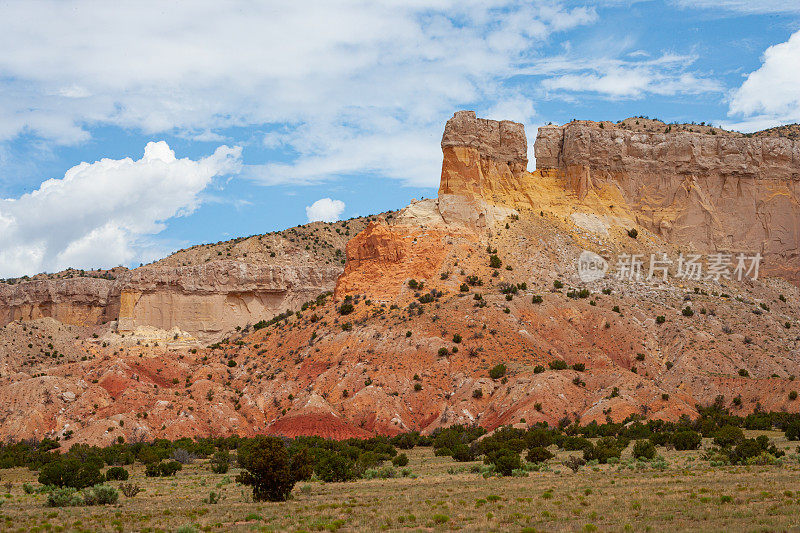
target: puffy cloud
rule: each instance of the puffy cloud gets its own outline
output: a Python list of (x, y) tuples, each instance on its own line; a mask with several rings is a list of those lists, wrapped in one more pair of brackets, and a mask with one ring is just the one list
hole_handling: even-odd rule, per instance
[(250, 167), (246, 175), (267, 184), (300, 180), (313, 181), (344, 173), (373, 171), (417, 185), (437, 186), (440, 154), (428, 141), (440, 138), (442, 124), (457, 108), (484, 100), (501, 101), (515, 97), (504, 83), (524, 61), (540, 54), (541, 44), (553, 34), (597, 21), (594, 8), (565, 6), (556, 1), (491, 0), (379, 1), (366, 0), (265, 2), (199, 0), (189, 3), (143, 0), (137, 3), (50, 2), (3, 3), (0, 7), (0, 48), (9, 52), (0, 55), (0, 141), (27, 131), (59, 143), (77, 143), (89, 138), (88, 128), (105, 124), (138, 129), (148, 133), (168, 132), (199, 139), (216, 139), (227, 127), (265, 125), (269, 143), (284, 147), (291, 156), (286, 164)]
[(306, 207), (306, 212), (309, 222), (321, 221), (326, 222), (334, 222), (338, 221), (340, 216), (345, 208), (345, 203), (339, 200), (333, 200), (330, 198), (323, 198), (316, 201), (311, 205)]
[(178, 159), (166, 142), (148, 142), (141, 159), (105, 159), (92, 163), (82, 163), (68, 170), (63, 178), (46, 180), (38, 189), (17, 198), (0, 199), (0, 276), (8, 277), (38, 272), (59, 270), (70, 266), (79, 267), (113, 266), (130, 262), (148, 253), (146, 238), (164, 230), (166, 219), (192, 213), (201, 203), (200, 194), (215, 177), (239, 171), (241, 148), (221, 146), (211, 156), (198, 160)]
[(800, 121), (800, 54), (800, 31), (797, 31), (785, 42), (770, 47), (765, 51), (761, 67), (748, 75), (747, 79), (734, 93), (730, 103), (729, 114), (741, 118), (740, 122), (731, 126), (745, 130), (761, 129), (782, 124)]

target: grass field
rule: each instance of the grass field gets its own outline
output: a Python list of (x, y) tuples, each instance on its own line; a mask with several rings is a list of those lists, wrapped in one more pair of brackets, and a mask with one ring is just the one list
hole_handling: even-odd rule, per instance
[[(223, 475), (211, 473), (205, 461), (197, 461), (170, 478), (146, 478), (140, 464), (129, 468), (132, 481), (144, 490), (131, 499), (120, 495), (119, 504), (110, 506), (47, 508), (43, 494), (25, 494), (23, 483), (36, 486), (36, 473), (21, 468), (0, 471), (0, 528), (5, 531), (340, 531), (408, 530), (523, 531), (800, 531), (800, 467), (795, 443), (790, 443), (778, 432), (747, 432), (749, 437), (765, 433), (788, 453), (779, 466), (713, 466), (701, 459), (702, 451), (680, 452), (658, 449), (668, 464), (633, 462), (629, 446), (618, 465), (587, 465), (575, 473), (559, 462), (572, 452), (560, 452), (539, 471), (529, 471), (527, 477), (487, 477), (473, 471), (482, 463), (456, 463), (449, 457), (434, 457), (432, 448), (416, 448), (408, 453), (412, 477), (364, 480), (346, 483), (298, 482), (289, 501), (280, 503), (253, 503), (248, 488), (233, 482), (238, 468)], [(211, 491), (221, 495), (217, 504), (207, 502)]]

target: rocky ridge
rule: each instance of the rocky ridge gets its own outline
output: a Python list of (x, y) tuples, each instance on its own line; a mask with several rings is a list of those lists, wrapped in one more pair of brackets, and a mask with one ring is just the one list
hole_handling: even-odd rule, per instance
[(688, 251), (759, 254), (764, 255), (764, 272), (800, 283), (800, 142), (780, 137), (740, 137), (679, 132), (675, 133), (640, 133), (577, 122), (558, 127), (540, 127), (535, 147), (537, 169), (543, 172), (555, 172), (566, 188), (581, 202), (591, 191), (613, 189), (620, 193), (622, 204), (639, 224), (669, 242), (681, 246)]
[(131, 270), (121, 268), (106, 272), (81, 272), (73, 269), (48, 276), (41, 275), (0, 284), (0, 326), (13, 321), (51, 317), (66, 324), (92, 326), (114, 322), (122, 333), (132, 334), (141, 328), (163, 330), (165, 334), (175, 328), (202, 341), (214, 341), (235, 327), (257, 322), (289, 309), (296, 309), (322, 292), (333, 290), (337, 278), (344, 268), (344, 246), (351, 236), (363, 229), (370, 220), (392, 216), (386, 213), (375, 217), (363, 217), (333, 224), (317, 222), (280, 232), (206, 245), (193, 246), (154, 263)]
[[(562, 420), (623, 420), (631, 416), (670, 419), (696, 415), (696, 405), (712, 403), (718, 396), (736, 413), (798, 409), (791, 396), (800, 367), (800, 288), (779, 277), (737, 280), (661, 278), (633, 280), (615, 275), (615, 265), (605, 277), (587, 283), (579, 278), (575, 263), (585, 250), (607, 257), (664, 252), (675, 258), (685, 244), (647, 222), (642, 205), (627, 190), (638, 166), (634, 152), (612, 152), (602, 133), (597, 141), (621, 170), (611, 178), (603, 173), (611, 163), (601, 157), (575, 172), (567, 162), (585, 146), (565, 149), (568, 126), (546, 133), (537, 171), (527, 172), (522, 159), (526, 151), (522, 126), (479, 119), (461, 111), (445, 126), (441, 197), (413, 203), (395, 216), (374, 218), (346, 244), (347, 264), (336, 282), (334, 297), (322, 296), (272, 320), (230, 331), (223, 340), (206, 347), (186, 342), (177, 331), (171, 338), (122, 335), (112, 327), (59, 331), (55, 322), (37, 323), (34, 331), (15, 321), (0, 330), (2, 364), (0, 376), (0, 432), (3, 438), (58, 437), (64, 442), (112, 443), (117, 439), (268, 433), (285, 435), (316, 434), (338, 438), (414, 430), (429, 432), (452, 423), (479, 424), (491, 429), (504, 424), (557, 423)], [(267, 291), (278, 270), (254, 264), (243, 274), (205, 271), (202, 258), (198, 264), (159, 266), (214, 278), (211, 290), (229, 283)], [(689, 140), (690, 151), (701, 150), (694, 180), (704, 183), (728, 164), (704, 153), (706, 141)], [(149, 290), (172, 284), (173, 274), (145, 273), (139, 282)], [(645, 133), (619, 130), (623, 144)], [(745, 183), (749, 171), (724, 178)], [(491, 376), (488, 370), (505, 364), (505, 374)], [(208, 288), (200, 282), (188, 287), (199, 294)], [(576, 137), (594, 139), (592, 132), (575, 131)], [(665, 138), (668, 149), (685, 143)], [(223, 270), (243, 269), (237, 261)], [(664, 188), (674, 180), (667, 171)]]

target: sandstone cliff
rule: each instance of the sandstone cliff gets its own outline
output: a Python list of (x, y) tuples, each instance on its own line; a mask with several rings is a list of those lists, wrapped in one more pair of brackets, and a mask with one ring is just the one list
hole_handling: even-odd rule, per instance
[(117, 321), (119, 332), (127, 333), (162, 329), (164, 335), (176, 328), (203, 341), (214, 340), (236, 327), (254, 323), (291, 309), (296, 310), (305, 302), (333, 289), (337, 278), (344, 268), (343, 248), (352, 235), (361, 231), (371, 219), (361, 217), (333, 224), (317, 222), (279, 232), (206, 245), (198, 245), (175, 253), (155, 263), (131, 270), (121, 268), (102, 272), (103, 277), (85, 277), (83, 272), (71, 269), (58, 274), (38, 275), (30, 280), (21, 279), (11, 283), (0, 283), (0, 327), (13, 321), (50, 317), (66, 324), (92, 326)]
[(687, 250), (760, 253), (764, 256), (764, 272), (800, 282), (800, 142), (786, 138), (729, 136), (692, 133), (642, 133), (613, 128), (599, 128), (595, 123), (575, 122), (559, 127), (541, 127), (535, 144), (536, 164), (541, 171), (555, 170), (567, 189), (576, 195), (579, 201), (596, 188), (610, 187), (618, 189), (637, 223), (670, 242), (684, 246)]
[(75, 278), (52, 280), (34, 280), (12, 284), (0, 284), (0, 326), (16, 320), (31, 320), (46, 317), (51, 317), (63, 323), (79, 325), (97, 324), (115, 319), (119, 308), (119, 292), (114, 281), (100, 278)]
[(205, 337), (220, 334), (239, 326), (269, 318), (288, 309), (294, 309), (304, 302), (313, 299), (321, 293), (331, 289), (341, 271), (340, 266), (300, 265), (294, 267), (250, 264), (236, 261), (215, 261), (200, 265), (171, 268), (134, 269), (128, 278), (119, 282), (120, 304), (118, 329), (122, 332), (132, 332), (139, 326), (150, 326), (165, 330), (177, 327), (192, 334)]
[(522, 184), (527, 167), (527, 143), (523, 125), (510, 121), (499, 121), (477, 118), (473, 111), (458, 111), (446, 124), (441, 144), (443, 153), (442, 170), (438, 201), (438, 208), (445, 222), (451, 224), (461, 224), (482, 228), (507, 215), (509, 211), (501, 208), (507, 201), (522, 192)]

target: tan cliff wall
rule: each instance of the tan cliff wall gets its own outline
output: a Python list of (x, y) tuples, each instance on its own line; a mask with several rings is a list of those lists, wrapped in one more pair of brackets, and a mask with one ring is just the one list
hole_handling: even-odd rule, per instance
[(116, 319), (119, 306), (119, 292), (115, 290), (115, 281), (98, 278), (75, 278), (55, 280), (36, 280), (17, 283), (12, 285), (0, 283), (0, 326), (16, 320), (30, 320), (49, 317), (65, 323), (77, 325), (93, 325)]
[(600, 128), (594, 123), (577, 122), (565, 125), (540, 128), (535, 145), (536, 165), (539, 170), (554, 169), (566, 187), (580, 199), (599, 187), (613, 187), (620, 191), (637, 222), (670, 242), (698, 252), (711, 251), (761, 253), (764, 257), (763, 272), (800, 282), (800, 142), (784, 138), (727, 136), (692, 133), (642, 133), (613, 128)]
[(304, 302), (313, 299), (321, 293), (333, 289), (335, 281), (343, 269), (338, 266), (303, 265), (294, 267), (250, 264), (236, 261), (215, 261), (200, 265), (184, 267), (134, 270), (121, 289), (121, 307), (118, 327), (120, 331), (131, 331), (140, 326), (151, 326), (166, 330), (177, 327), (194, 335), (211, 336), (225, 332), (239, 325), (251, 324), (289, 309), (296, 309)]
[(510, 121), (499, 121), (477, 118), (473, 111), (458, 111), (446, 124), (441, 143), (443, 154), (442, 170), (438, 201), (438, 209), (445, 223), (481, 228), (491, 225), (494, 220), (508, 215), (507, 210), (492, 208), (498, 206), (513, 205), (514, 198), (525, 194), (524, 180), (527, 167), (527, 143), (523, 125)]
[(288, 266), (260, 265), (230, 260), (225, 260), (184, 267), (148, 267), (132, 270), (114, 280), (83, 278), (26, 281), (12, 285), (0, 284), (0, 326), (12, 321), (51, 317), (64, 323), (89, 326), (118, 319), (119, 332), (133, 332), (136, 328), (147, 326), (167, 330), (177, 327), (201, 339), (211, 339), (239, 325), (251, 324), (289, 309), (296, 309), (304, 302), (334, 288), (335, 281), (343, 268), (337, 265), (310, 265)]

